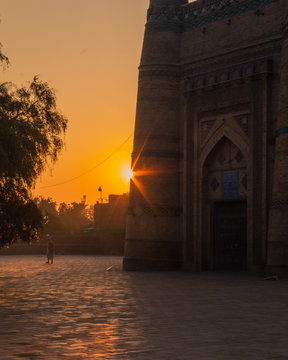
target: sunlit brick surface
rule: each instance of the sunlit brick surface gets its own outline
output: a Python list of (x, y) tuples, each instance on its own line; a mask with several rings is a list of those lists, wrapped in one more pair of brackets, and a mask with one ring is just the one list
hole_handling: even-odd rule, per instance
[[(54, 265), (46, 265), (44, 257), (37, 256), (13, 257), (0, 257), (0, 360), (29, 359), (77, 359), (194, 360), (288, 360), (288, 299), (288, 280), (265, 281), (261, 278), (251, 277), (234, 274), (198, 274), (178, 272), (156, 273), (132, 273), (122, 272), (122, 259), (117, 257), (61, 256), (56, 257)], [(104, 271), (111, 266), (111, 271)]]

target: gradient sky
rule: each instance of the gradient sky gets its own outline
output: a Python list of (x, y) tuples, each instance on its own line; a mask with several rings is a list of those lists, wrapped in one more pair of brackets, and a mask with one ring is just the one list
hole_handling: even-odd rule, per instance
[[(87, 195), (87, 202), (91, 204), (99, 199), (98, 187), (102, 186), (104, 199), (110, 194), (120, 194), (129, 191), (129, 186), (120, 173), (130, 166), (133, 136), (119, 149), (128, 137), (133, 134), (136, 104), (138, 67), (140, 60), (146, 13), (150, 0), (0, 0), (0, 40), (3, 46), (3, 51), (9, 58), (11, 65), (1, 75), (1, 81), (12, 81), (19, 86), (24, 85), (36, 75), (40, 75), (41, 79), (49, 82), (50, 86), (56, 89), (58, 107), (69, 121), (66, 137), (66, 146), (59, 157), (59, 161), (43, 174), (37, 183), (34, 194), (52, 198), (58, 202), (67, 202), (80, 201), (83, 194)], [(96, 169), (73, 181), (68, 181), (94, 168)], [(113, 153), (111, 157), (101, 165), (97, 166)], [(66, 184), (54, 186), (63, 182)]]

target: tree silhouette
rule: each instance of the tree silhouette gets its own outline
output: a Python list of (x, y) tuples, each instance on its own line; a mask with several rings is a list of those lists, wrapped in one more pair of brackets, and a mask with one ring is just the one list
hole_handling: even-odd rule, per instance
[[(28, 87), (18, 88), (14, 85), (7, 82), (0, 84), (0, 246), (10, 245), (19, 239), (26, 241), (38, 240), (38, 231), (44, 220), (42, 215), (36, 204), (31, 200), (31, 190), (37, 178), (49, 164), (55, 162), (63, 146), (62, 137), (66, 129), (67, 119), (57, 110), (55, 92), (48, 83), (40, 80), (36, 75)], [(8, 64), (8, 59), (2, 52), (0, 47), (0, 62)]]
[(53, 235), (77, 235), (82, 233), (85, 228), (93, 227), (94, 221), (93, 215), (91, 218), (91, 211), (90, 207), (86, 204), (86, 200), (84, 196), (80, 203), (76, 202), (69, 204), (62, 202), (58, 207), (56, 203), (50, 198), (46, 199), (42, 197), (39, 197), (34, 200), (38, 207), (41, 211), (45, 219), (45, 224), (43, 228), (44, 233), (49, 233)]

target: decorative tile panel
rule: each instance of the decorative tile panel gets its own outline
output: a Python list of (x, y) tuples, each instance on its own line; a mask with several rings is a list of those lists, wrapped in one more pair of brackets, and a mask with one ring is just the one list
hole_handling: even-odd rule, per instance
[(239, 150), (236, 155), (235, 158), (239, 164), (242, 160), (243, 158), (243, 155), (240, 150)]
[(220, 185), (217, 179), (215, 178), (214, 178), (210, 185), (214, 192), (218, 189)]
[(211, 23), (225, 19), (255, 9), (255, 15), (260, 15), (264, 12), (258, 8), (281, 0), (212, 0), (200, 1), (198, 0), (186, 5), (152, 6), (149, 9), (147, 15), (147, 30), (164, 31), (169, 31), (182, 32), (187, 31), (207, 25)]
[(238, 115), (235, 115), (234, 118), (237, 122), (244, 132), (245, 133), (248, 135), (249, 131), (249, 128), (250, 114), (242, 114)]
[(210, 119), (212, 120), (204, 120), (200, 122), (200, 136), (201, 142), (203, 142), (211, 129), (213, 126), (216, 120), (214, 119)]
[(238, 170), (233, 170), (229, 171), (224, 171), (223, 174), (223, 197), (226, 199), (234, 199), (238, 197)]

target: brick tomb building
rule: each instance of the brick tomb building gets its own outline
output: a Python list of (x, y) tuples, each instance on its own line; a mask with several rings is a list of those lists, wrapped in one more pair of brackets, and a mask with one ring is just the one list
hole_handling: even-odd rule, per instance
[(188, 3), (188, 0), (150, 0), (139, 74), (139, 83), (135, 132), (132, 160), (134, 175), (130, 191), (130, 202), (126, 233), (124, 269), (131, 270), (168, 269), (183, 267), (198, 271), (209, 270), (243, 270), (251, 272), (284, 272), (288, 265), (288, 23), (288, 0), (198, 0)]

